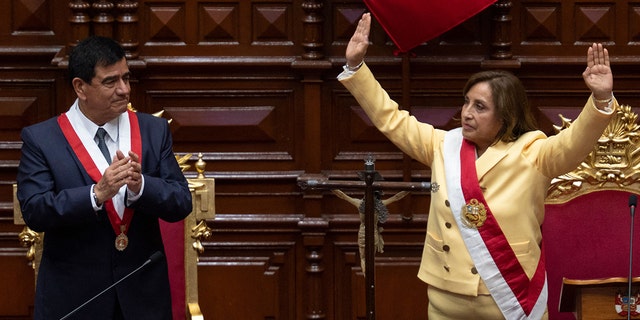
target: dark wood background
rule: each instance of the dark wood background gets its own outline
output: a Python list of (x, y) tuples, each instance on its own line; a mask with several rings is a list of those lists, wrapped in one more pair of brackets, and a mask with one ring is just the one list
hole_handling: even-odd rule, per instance
[[(376, 158), (376, 168), (388, 181), (430, 181), (429, 168), (407, 158), (378, 132), (336, 78), (344, 62), (344, 48), (366, 6), (358, 0), (171, 0), (93, 0), (2, 0), (0, 15), (0, 256), (0, 319), (29, 319), (33, 300), (33, 276), (17, 237), (22, 228), (13, 224), (11, 186), (15, 181), (20, 152), (20, 128), (65, 112), (75, 97), (66, 78), (66, 55), (69, 48), (86, 35), (97, 34), (114, 37), (126, 48), (133, 73), (132, 105), (141, 112), (165, 111), (164, 117), (171, 118), (176, 154), (202, 154), (207, 164), (207, 175), (216, 179), (216, 219), (208, 222), (215, 232), (199, 262), (199, 300), (205, 319), (365, 319), (365, 286), (357, 251), (358, 214), (355, 208), (327, 192), (300, 189), (298, 179), (303, 176), (356, 180), (368, 153)], [(594, 42), (604, 42), (612, 55), (616, 96), (621, 103), (639, 106), (640, 3), (632, 1), (572, 0), (500, 1), (459, 26), (405, 54), (399, 54), (380, 26), (374, 21), (367, 62), (389, 94), (418, 117), (441, 128), (456, 127), (456, 115), (463, 101), (461, 90), (469, 74), (494, 67), (511, 70), (523, 80), (543, 131), (553, 135), (553, 124), (560, 124), (558, 113), (573, 119), (589, 95), (582, 79), (587, 46)], [(416, 278), (428, 214), (429, 194), (420, 191), (390, 206), (391, 216), (384, 226), (385, 252), (376, 256), (376, 310), (378, 319), (426, 319), (426, 286)], [(363, 197), (360, 191), (346, 190), (352, 197)]]

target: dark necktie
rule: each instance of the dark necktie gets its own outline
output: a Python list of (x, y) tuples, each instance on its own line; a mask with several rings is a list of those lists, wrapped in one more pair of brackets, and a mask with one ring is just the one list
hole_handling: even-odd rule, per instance
[(108, 164), (111, 164), (111, 159), (109, 151), (107, 146), (105, 142), (105, 137), (107, 133), (105, 129), (100, 127), (98, 129), (96, 133), (96, 137), (98, 138), (98, 146), (100, 150), (106, 159)]

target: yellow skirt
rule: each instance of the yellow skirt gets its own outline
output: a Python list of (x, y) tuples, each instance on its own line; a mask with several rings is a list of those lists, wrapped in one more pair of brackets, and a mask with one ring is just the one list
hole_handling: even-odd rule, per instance
[[(428, 290), (429, 307), (428, 305), (428, 320), (452, 320), (469, 319), (480, 320), (484, 319), (489, 320), (496, 320), (505, 319), (491, 295), (485, 294), (480, 294), (477, 296), (471, 296), (458, 294), (446, 291), (429, 285)], [(548, 314), (546, 311), (541, 320), (548, 320)]]

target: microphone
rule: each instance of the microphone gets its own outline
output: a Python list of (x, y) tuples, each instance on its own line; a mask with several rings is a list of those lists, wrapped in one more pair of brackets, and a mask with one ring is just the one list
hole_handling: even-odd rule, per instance
[(628, 285), (627, 308), (627, 319), (631, 319), (631, 314), (632, 276), (632, 272), (633, 246), (634, 224), (634, 218), (635, 210), (637, 203), (637, 197), (635, 194), (631, 194), (629, 198), (629, 204), (631, 220), (630, 225), (630, 238), (629, 261), (629, 270)]
[(161, 251), (157, 251), (151, 255), (148, 260), (147, 260), (141, 265), (137, 268), (102, 291), (73, 310), (61, 318), (59, 319), (62, 320), (66, 319), (89, 303), (117, 285), (121, 282), (137, 272), (147, 265), (151, 263), (155, 262), (159, 260), (164, 256)]

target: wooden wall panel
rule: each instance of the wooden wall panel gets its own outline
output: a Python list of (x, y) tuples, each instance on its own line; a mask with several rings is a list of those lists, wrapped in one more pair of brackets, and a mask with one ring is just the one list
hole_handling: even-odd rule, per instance
[(56, 96), (55, 92), (56, 86), (55, 79), (19, 79), (13, 78), (10, 80), (0, 80), (0, 141), (9, 142), (19, 141), (22, 127), (39, 122), (56, 114), (55, 106), (56, 104)]
[(237, 242), (227, 241), (211, 243), (211, 253), (217, 256), (202, 259), (199, 268), (199, 280), (203, 285), (199, 287), (202, 312), (207, 318), (216, 319), (295, 319), (295, 300), (290, 298), (295, 297), (295, 241), (285, 242), (272, 240), (267, 237), (260, 237), (251, 242), (246, 239)]
[(302, 10), (298, 2), (290, 1), (194, 1), (146, 1), (140, 1), (140, 16), (142, 21), (149, 21), (140, 29), (141, 39), (140, 54), (144, 56), (187, 56), (191, 55), (204, 56), (295, 56), (301, 54), (300, 46), (294, 45), (301, 35), (301, 30), (298, 26)]
[[(430, 168), (407, 157), (381, 135), (336, 78), (344, 62), (344, 49), (361, 14), (367, 10), (363, 1), (273, 0), (121, 0), (105, 1), (113, 6), (88, 7), (81, 0), (12, 0), (0, 14), (0, 256), (0, 269), (8, 286), (19, 288), (14, 294), (0, 293), (0, 319), (28, 319), (33, 297), (29, 268), (17, 238), (22, 227), (13, 225), (11, 186), (15, 181), (20, 153), (19, 129), (65, 111), (75, 98), (66, 80), (66, 55), (77, 41), (90, 33), (113, 37), (126, 48), (133, 76), (131, 101), (138, 111), (152, 113), (164, 110), (163, 118), (171, 119), (175, 153), (204, 157), (207, 175), (216, 178), (216, 219), (208, 222), (214, 229), (214, 237), (207, 241), (199, 265), (201, 307), (207, 319), (365, 319), (364, 277), (360, 268), (356, 236), (360, 220), (354, 208), (328, 191), (304, 190), (297, 184), (302, 176), (357, 181), (367, 155), (375, 156), (376, 168), (387, 181), (430, 181)], [(581, 77), (587, 46), (593, 41), (604, 42), (612, 54), (616, 96), (621, 103), (640, 106), (640, 52), (639, 4), (633, 1), (559, 0), (497, 1), (493, 6), (442, 35), (404, 53), (398, 52), (377, 21), (373, 23), (367, 62), (391, 97), (418, 118), (445, 130), (457, 126), (463, 86), (471, 73), (490, 68), (508, 69), (522, 79), (542, 130), (553, 135), (553, 124), (560, 124), (558, 113), (574, 119), (589, 95)], [(379, 319), (426, 319), (426, 286), (416, 276), (422, 249), (430, 199), (428, 192), (416, 192), (390, 206), (391, 218), (384, 225), (385, 252), (376, 256), (376, 307)], [(352, 197), (362, 198), (362, 190), (344, 190)], [(192, 168), (185, 175), (196, 177)]]
[(2, 272), (0, 276), (0, 282), (4, 288), (0, 301), (1, 318), (24, 319), (31, 319), (33, 311), (33, 303), (35, 295), (35, 283), (33, 269), (27, 263), (25, 258), (26, 250), (12, 250), (7, 248), (12, 246), (7, 241), (16, 241), (14, 236), (9, 237), (12, 233), (4, 233), (0, 235), (3, 239), (2, 244), (4, 244), (3, 249), (0, 253), (0, 266), (1, 270), (11, 272)]
[(47, 52), (54, 53), (65, 45), (64, 31), (67, 27), (68, 19), (56, 19), (56, 14), (60, 13), (59, 8), (68, 8), (68, 1), (60, 0), (44, 1), (30, 0), (3, 1), (3, 9), (0, 13), (0, 39), (1, 47), (5, 49), (16, 49), (19, 51), (25, 49), (25, 52), (38, 53)]
[[(203, 313), (207, 318), (216, 319), (238, 318), (247, 319), (296, 319), (296, 278), (298, 254), (296, 230), (298, 217), (284, 215), (269, 217), (247, 214), (229, 214), (211, 224), (214, 229), (215, 236), (208, 242), (204, 243), (208, 255), (201, 257), (199, 269), (199, 296)], [(261, 226), (250, 229), (246, 229), (246, 219), (252, 220)]]
[[(395, 243), (389, 241), (390, 236), (385, 235), (385, 252), (376, 256), (376, 302), (375, 311), (378, 319), (427, 319), (427, 286), (420, 281), (416, 281), (422, 249), (422, 242), (410, 243), (405, 242)], [(365, 278), (361, 268), (357, 245), (355, 242), (336, 242), (334, 255), (336, 261), (335, 290), (334, 299), (335, 307), (337, 311), (336, 319), (367, 319), (365, 294), (366, 290)]]

